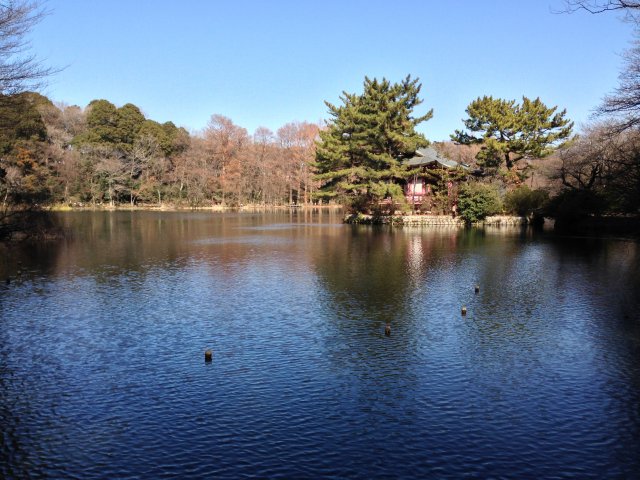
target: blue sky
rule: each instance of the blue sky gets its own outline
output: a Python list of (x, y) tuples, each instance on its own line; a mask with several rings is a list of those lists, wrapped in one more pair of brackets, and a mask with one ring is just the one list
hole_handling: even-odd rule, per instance
[(50, 13), (32, 32), (32, 51), (50, 65), (67, 67), (52, 78), (43, 93), (55, 101), (85, 106), (93, 99), (104, 98), (118, 105), (130, 102), (138, 105), (148, 117), (161, 122), (170, 120), (193, 131), (204, 128), (212, 114), (223, 114), (252, 133), (259, 125), (275, 130), (289, 121), (320, 121), (328, 117), (324, 99), (336, 104), (341, 91), (360, 92), (364, 75), (398, 81), (408, 74), (421, 79), (423, 104), (416, 110), (419, 115), (433, 107), (434, 117), (419, 128), (430, 140), (443, 140), (461, 126), (468, 102), (485, 94), (503, 98), (540, 97), (546, 104), (568, 109), (567, 115), (578, 124), (585, 122), (602, 97), (616, 87), (622, 56), (632, 37), (632, 27), (613, 14), (554, 14), (564, 6), (563, 0), (394, 0), (253, 1), (245, 0), (47, 0)]

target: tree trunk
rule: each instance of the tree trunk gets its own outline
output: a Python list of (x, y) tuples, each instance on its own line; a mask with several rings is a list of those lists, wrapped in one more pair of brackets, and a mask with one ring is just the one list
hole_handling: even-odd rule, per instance
[(222, 169), (221, 186), (222, 194), (222, 198), (221, 202), (224, 207), (225, 203), (225, 168), (223, 163)]
[(513, 163), (510, 157), (510, 156), (509, 152), (506, 152), (505, 155), (505, 160), (506, 166), (509, 171), (512, 169), (513, 165)]

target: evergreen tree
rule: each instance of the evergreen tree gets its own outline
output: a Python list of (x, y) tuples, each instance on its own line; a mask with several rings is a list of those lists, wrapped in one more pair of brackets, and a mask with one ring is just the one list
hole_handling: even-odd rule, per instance
[(3, 213), (7, 206), (47, 201), (50, 197), (49, 184), (52, 173), (44, 151), (47, 134), (46, 128), (39, 111), (39, 107), (51, 104), (50, 100), (39, 94), (31, 92), (24, 92), (8, 96), (0, 95), (0, 224), (4, 218)]
[(0, 154), (4, 154), (11, 153), (18, 143), (29, 141), (45, 141), (47, 136), (46, 128), (38, 108), (43, 105), (51, 105), (50, 100), (37, 93), (29, 92), (22, 93), (8, 96), (0, 95)]
[(142, 126), (146, 119), (138, 107), (130, 103), (128, 103), (117, 109), (117, 115), (116, 120), (118, 141), (122, 144), (129, 146), (133, 144)]
[(117, 126), (118, 122), (117, 108), (109, 101), (103, 99), (91, 101), (87, 107), (86, 121), (87, 129), (83, 132), (74, 138), (73, 143), (78, 145), (85, 144), (105, 144), (103, 143), (113, 144), (117, 143), (119, 139)]
[(524, 158), (540, 158), (548, 155), (564, 140), (570, 136), (574, 123), (565, 118), (566, 110), (556, 113), (557, 107), (549, 108), (537, 98), (533, 101), (524, 96), (521, 104), (517, 104), (515, 100), (494, 99), (491, 95), (473, 100), (466, 110), (469, 117), (464, 122), (466, 129), (470, 132), (458, 130), (450, 137), (455, 141), (462, 144), (481, 144), (482, 148), (476, 157), (480, 166), (496, 169), (504, 163), (510, 172), (518, 161)]
[(166, 122), (162, 124), (152, 120), (146, 119), (138, 132), (138, 137), (142, 137), (149, 136), (155, 139), (158, 143), (165, 156), (169, 156), (180, 153), (186, 149), (188, 142), (188, 132), (183, 128), (177, 128), (173, 122)]
[(91, 101), (87, 108), (87, 130), (73, 140), (75, 144), (107, 145), (125, 152), (129, 151), (146, 119), (137, 106), (130, 103), (118, 108), (109, 101), (101, 99)]
[(339, 106), (326, 102), (331, 118), (326, 129), (321, 131), (316, 153), (316, 165), (322, 185), (317, 197), (345, 199), (355, 210), (366, 210), (372, 205), (387, 197), (398, 199), (403, 197), (401, 188), (397, 181), (406, 177), (407, 169), (401, 164), (402, 160), (413, 156), (418, 148), (424, 147), (430, 144), (423, 135), (415, 131), (416, 126), (432, 117), (432, 110), (423, 116), (413, 117), (413, 109), (423, 102), (418, 97), (421, 87), (417, 80), (407, 76), (402, 82), (392, 84), (384, 78), (380, 81), (365, 77), (363, 94), (359, 95), (344, 92), (340, 98), (343, 104)]

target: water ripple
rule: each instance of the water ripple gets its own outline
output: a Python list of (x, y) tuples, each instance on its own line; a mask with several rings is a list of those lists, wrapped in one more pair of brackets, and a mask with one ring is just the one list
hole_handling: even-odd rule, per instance
[[(634, 249), (620, 242), (568, 248), (552, 240), (457, 231), (411, 232), (326, 227), (288, 228), (286, 223), (254, 225), (252, 236), (208, 241), (216, 227), (201, 227), (201, 235), (158, 249), (186, 251), (162, 260), (148, 243), (135, 268), (128, 260), (87, 266), (68, 249), (57, 273), (32, 267), (0, 292), (0, 478), (314, 478), (318, 477), (363, 478), (487, 477), (496, 478), (635, 478), (640, 466), (640, 334)], [(246, 229), (241, 217), (234, 217), (233, 232)], [(213, 349), (213, 363), (204, 363), (203, 351)], [(189, 221), (208, 222), (208, 217), (195, 216)], [(384, 336), (385, 324), (391, 324), (391, 336)]]

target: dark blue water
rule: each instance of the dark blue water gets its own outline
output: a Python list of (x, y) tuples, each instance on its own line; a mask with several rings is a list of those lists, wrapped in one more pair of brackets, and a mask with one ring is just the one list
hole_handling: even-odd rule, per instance
[[(338, 214), (302, 212), (287, 214), (131, 213), (73, 213), (62, 217), (74, 234), (63, 242), (0, 250), (0, 478), (298, 478), (343, 477), (640, 478), (640, 249), (634, 241), (555, 237), (516, 230), (388, 229), (342, 226)], [(204, 363), (205, 349), (213, 349), (213, 363)], [(385, 323), (391, 324), (391, 337), (384, 336)]]

